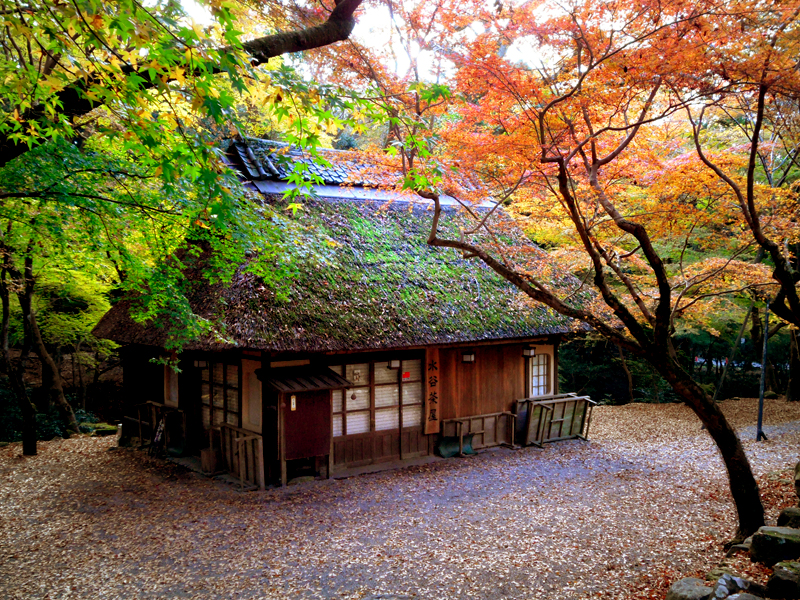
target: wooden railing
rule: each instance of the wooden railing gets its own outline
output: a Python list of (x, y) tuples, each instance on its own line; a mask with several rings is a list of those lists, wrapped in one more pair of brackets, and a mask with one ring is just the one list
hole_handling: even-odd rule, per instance
[(515, 410), (518, 421), (518, 436), (523, 445), (536, 445), (541, 447), (543, 443), (568, 439), (587, 439), (591, 422), (592, 408), (597, 404), (587, 396), (581, 396), (571, 393), (527, 398), (515, 401)]
[[(153, 401), (146, 401), (135, 406), (136, 412), (136, 417), (123, 417), (127, 421), (138, 426), (138, 433), (139, 445), (143, 446), (152, 443), (156, 430), (161, 419), (179, 419), (181, 435), (186, 436), (186, 415), (183, 410)], [(165, 429), (165, 447), (170, 447), (174, 441), (171, 437), (172, 427), (168, 426)]]
[(263, 437), (258, 433), (225, 424), (219, 425), (220, 433), (220, 445), (223, 460), (227, 470), (235, 476), (239, 477), (243, 489), (245, 481), (256, 486), (261, 490), (265, 490), (265, 479)]
[(500, 412), (481, 415), (443, 420), (441, 426), (442, 435), (446, 437), (454, 436), (459, 438), (459, 454), (463, 454), (464, 442), (464, 436), (472, 434), (472, 448), (477, 449), (501, 445), (514, 445), (516, 414), (509, 412)]

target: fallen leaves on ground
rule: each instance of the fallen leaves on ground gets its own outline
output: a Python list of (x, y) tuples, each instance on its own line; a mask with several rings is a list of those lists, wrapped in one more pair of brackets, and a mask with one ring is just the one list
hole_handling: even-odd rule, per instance
[[(684, 405), (634, 405), (596, 408), (589, 442), (568, 441), (535, 448), (490, 451), (479, 455), (342, 480), (313, 482), (283, 489), (244, 493), (136, 451), (116, 449), (109, 438), (80, 438), (42, 443), (37, 457), (22, 457), (17, 443), (0, 450), (0, 596), (11, 598), (339, 598), (522, 599), (573, 600), (597, 598), (627, 600), (662, 599), (670, 582), (682, 577), (702, 575), (723, 560), (722, 544), (734, 534), (735, 519), (721, 459), (706, 432)], [(764, 428), (769, 440), (755, 443), (756, 402), (752, 399), (723, 402), (723, 409), (740, 432), (762, 489), (771, 523), (781, 508), (796, 503), (789, 474), (800, 449), (800, 404), (768, 400)]]

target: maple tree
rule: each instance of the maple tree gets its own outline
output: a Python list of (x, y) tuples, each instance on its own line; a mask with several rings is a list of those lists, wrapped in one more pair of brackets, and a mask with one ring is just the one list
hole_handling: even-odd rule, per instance
[[(622, 3), (571, 2), (566, 8), (534, 3), (518, 5), (442, 2), (431, 3), (389, 2), (398, 39), (392, 47), (372, 50), (349, 43), (340, 55), (385, 113), (390, 133), (385, 145), (400, 152), (407, 186), (435, 202), (429, 243), (481, 260), (535, 300), (592, 328), (628, 352), (649, 362), (704, 423), (724, 458), (739, 519), (738, 538), (745, 537), (765, 523), (758, 488), (740, 440), (715, 403), (682, 366), (675, 348), (675, 333), (682, 322), (750, 290), (772, 291), (769, 266), (753, 263), (753, 235), (770, 256), (782, 250), (761, 238), (751, 202), (736, 194), (736, 178), (708, 171), (708, 154), (696, 154), (706, 130), (684, 117), (704, 102), (719, 103), (719, 97), (735, 90), (703, 83), (710, 55), (729, 56), (722, 44), (741, 14), (748, 19), (758, 10), (750, 4)], [(561, 247), (552, 256), (579, 276), (579, 284), (565, 296), (544, 284), (554, 265), (542, 260), (536, 270), (526, 270), (502, 241), (502, 225), (491, 218), (504, 203), (547, 235), (556, 232)], [(475, 219), (475, 226), (456, 239), (442, 238), (437, 230), (442, 192), (456, 198)], [(796, 280), (782, 274), (788, 263), (776, 255), (774, 272), (790, 304)], [(408, 72), (400, 74), (385, 62), (400, 48), (408, 54)], [(794, 34), (791, 8), (775, 10), (785, 27), (753, 26)], [(746, 189), (755, 188), (757, 155), (750, 149)], [(487, 212), (473, 209), (490, 193), (497, 207)], [(492, 245), (477, 243), (475, 233), (494, 235)], [(427, 74), (418, 67), (423, 54), (433, 67)], [(794, 165), (793, 145), (784, 153)], [(773, 184), (769, 206), (777, 206)], [(761, 53), (749, 62), (760, 64)], [(725, 164), (736, 170), (734, 159)]]
[[(764, 10), (745, 3), (735, 20), (714, 20), (714, 30), (706, 28), (699, 33), (708, 51), (697, 57), (699, 78), (693, 85), (683, 85), (682, 93), (700, 87), (704, 90), (702, 101), (685, 105), (697, 158), (733, 199), (743, 218), (749, 233), (771, 262), (772, 277), (780, 285), (770, 304), (771, 311), (795, 327), (800, 326), (800, 299), (797, 288), (799, 278), (797, 245), (798, 235), (796, 187), (799, 171), (800, 133), (796, 104), (800, 98), (800, 81), (795, 64), (799, 41), (797, 34), (799, 12), (797, 6), (771, 5)], [(720, 131), (730, 139), (721, 148), (719, 142)]]
[[(24, 377), (28, 355), (34, 351), (42, 363), (44, 385), (73, 432), (78, 425), (61, 383), (60, 374), (39, 326), (34, 303), (37, 281), (45, 267), (95, 269), (94, 276), (138, 295), (142, 317), (179, 324), (175, 344), (214, 327), (190, 311), (181, 260), (165, 260), (189, 239), (213, 247), (218, 257), (204, 275), (213, 282), (228, 277), (248, 249), (257, 248), (268, 263), (284, 243), (259, 208), (241, 199), (236, 178), (219, 167), (218, 136), (239, 124), (237, 103), (250, 92), (263, 93), (272, 75), (263, 67), (271, 58), (344, 40), (351, 33), (361, 0), (340, 0), (329, 8), (263, 2), (256, 6), (212, 0), (205, 4), (214, 14), (214, 24), (204, 28), (188, 19), (179, 3), (168, 1), (142, 3), (137, 0), (67, 2), (2, 0), (0, 39), (0, 221), (0, 296), (3, 310), (0, 368), (6, 374), (25, 415), (24, 453), (36, 453), (35, 408), (28, 397)], [(12, 359), (11, 316), (13, 299), (18, 303), (23, 332), (16, 357)], [(306, 85), (289, 69), (280, 71), (284, 86)], [(269, 34), (251, 32), (253, 23), (260, 23)], [(267, 279), (280, 278), (280, 268), (273, 268)], [(183, 255), (188, 258), (197, 251), (190, 248)]]
[(187, 21), (178, 4), (164, 1), (148, 7), (131, 0), (116, 3), (112, 12), (104, 2), (93, 0), (80, 5), (68, 2), (32, 2), (22, 5), (4, 0), (1, 10), (5, 26), (2, 48), (3, 72), (8, 74), (0, 88), (5, 101), (0, 118), (0, 167), (26, 152), (30, 147), (45, 140), (74, 138), (81, 118), (100, 106), (117, 107), (129, 132), (143, 138), (163, 127), (175, 126), (175, 116), (151, 119), (143, 113), (154, 99), (168, 99), (175, 91), (170, 82), (190, 83), (181, 90), (190, 97), (193, 108), (218, 118), (233, 99), (219, 94), (214, 75), (225, 73), (240, 92), (247, 86), (244, 77), (253, 75), (251, 69), (283, 54), (315, 48), (346, 39), (355, 24), (354, 13), (362, 0), (339, 0), (322, 23), (294, 31), (279, 32), (245, 41), (241, 40), (234, 4), (214, 1), (209, 3), (216, 17), (216, 27), (209, 31)]

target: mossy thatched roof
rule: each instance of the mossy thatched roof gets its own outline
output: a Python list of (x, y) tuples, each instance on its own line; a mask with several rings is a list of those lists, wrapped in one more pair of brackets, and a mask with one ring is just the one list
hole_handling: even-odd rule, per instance
[[(532, 301), (477, 259), (466, 260), (453, 250), (429, 247), (426, 242), (432, 219), (431, 204), (424, 202), (320, 198), (307, 201), (292, 218), (304, 232), (301, 242), (286, 246), (292, 274), (275, 285), (266, 282), (242, 264), (230, 284), (196, 287), (191, 296), (194, 312), (220, 323), (225, 343), (220, 337), (195, 340), (189, 348), (206, 349), (238, 347), (278, 352), (354, 351), (523, 338), (568, 332), (571, 321)], [(118, 342), (165, 346), (166, 327), (144, 327), (129, 317), (130, 301), (121, 301), (108, 313), (95, 329), (95, 334)], [(492, 219), (501, 221), (502, 240), (516, 261), (557, 287), (574, 283), (568, 276), (562, 277), (547, 265), (546, 254), (530, 242), (501, 212)], [(255, 146), (255, 152), (240, 144), (233, 144), (228, 152), (244, 173), (260, 171), (260, 179), (282, 179), (264, 164), (269, 143)], [(441, 237), (458, 237), (460, 231), (474, 226), (458, 209), (447, 207), (438, 227)], [(320, 173), (328, 184), (358, 168), (350, 153), (333, 153), (339, 173)], [(270, 203), (280, 203), (280, 198), (270, 197)]]
[[(280, 289), (271, 289), (257, 276), (242, 267), (228, 286), (217, 286), (195, 296), (196, 310), (202, 314), (220, 310), (224, 333), (235, 347), (267, 350), (308, 352), (377, 349), (527, 337), (567, 332), (570, 321), (528, 300), (526, 296), (476, 259), (464, 260), (456, 251), (429, 247), (426, 242), (432, 214), (423, 207), (398, 202), (387, 207), (375, 202), (308, 200), (295, 218), (307, 227), (312, 238), (319, 244), (320, 256), (304, 265), (300, 255), (296, 274), (281, 282)], [(128, 315), (129, 301), (118, 303), (99, 323), (94, 334), (120, 342), (164, 345), (164, 330), (135, 324)], [(465, 225), (464, 217), (449, 209), (440, 223), (440, 232), (454, 234)], [(231, 346), (210, 340), (198, 340), (189, 347), (212, 349)], [(544, 253), (530, 244), (532, 260)], [(529, 244), (520, 236), (515, 245)]]

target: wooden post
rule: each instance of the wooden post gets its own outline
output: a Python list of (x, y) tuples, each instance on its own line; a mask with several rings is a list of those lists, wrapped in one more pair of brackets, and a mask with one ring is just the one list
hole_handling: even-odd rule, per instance
[(263, 437), (259, 436), (257, 439), (256, 452), (257, 450), (257, 458), (256, 463), (258, 484), (261, 491), (265, 491), (265, 477), (264, 454)]
[(138, 430), (139, 436), (139, 446), (142, 447), (143, 445), (143, 437), (141, 411), (142, 408), (140, 404), (137, 407)]
[(150, 436), (150, 440), (151, 444), (153, 443), (157, 429), (159, 420), (157, 414), (157, 409), (155, 405), (151, 403), (150, 406), (151, 429)]
[(398, 429), (399, 443), (399, 460), (403, 460), (404, 456), (403, 449), (403, 385), (402, 381), (403, 365), (402, 359), (400, 362), (400, 366), (397, 370), (398, 400), (398, 409), (399, 425)]
[(589, 439), (588, 438), (591, 422), (592, 412), (593, 408), (597, 403), (587, 397), (586, 401), (587, 405), (586, 410), (587, 412), (585, 428), (585, 432), (581, 437), (585, 440)]
[(244, 471), (242, 446), (247, 442), (243, 441), (239, 441), (237, 438), (236, 450), (238, 453), (238, 465), (240, 480), (240, 491), (244, 492), (244, 483), (245, 473)]
[[(334, 449), (333, 432), (331, 431), (330, 445), (329, 452), (327, 459), (327, 479), (330, 479), (332, 476), (332, 472), (334, 461)], [(333, 417), (331, 423), (331, 428), (333, 428)], [(343, 403), (344, 401), (344, 392), (343, 394)]]
[(279, 425), (278, 429), (279, 441), (280, 467), (281, 486), (284, 487), (287, 485), (287, 474), (286, 453), (285, 430), (284, 417), (285, 399), (284, 394), (279, 395), (278, 410), (278, 419)]
[[(533, 425), (533, 415), (534, 405), (531, 400), (526, 401), (527, 407), (527, 423), (524, 443), (527, 445), (533, 443), (533, 437), (532, 433)], [(540, 412), (537, 427), (541, 430), (541, 415), (544, 409), (540, 406)], [(540, 431), (537, 430), (537, 438), (540, 437)]]

